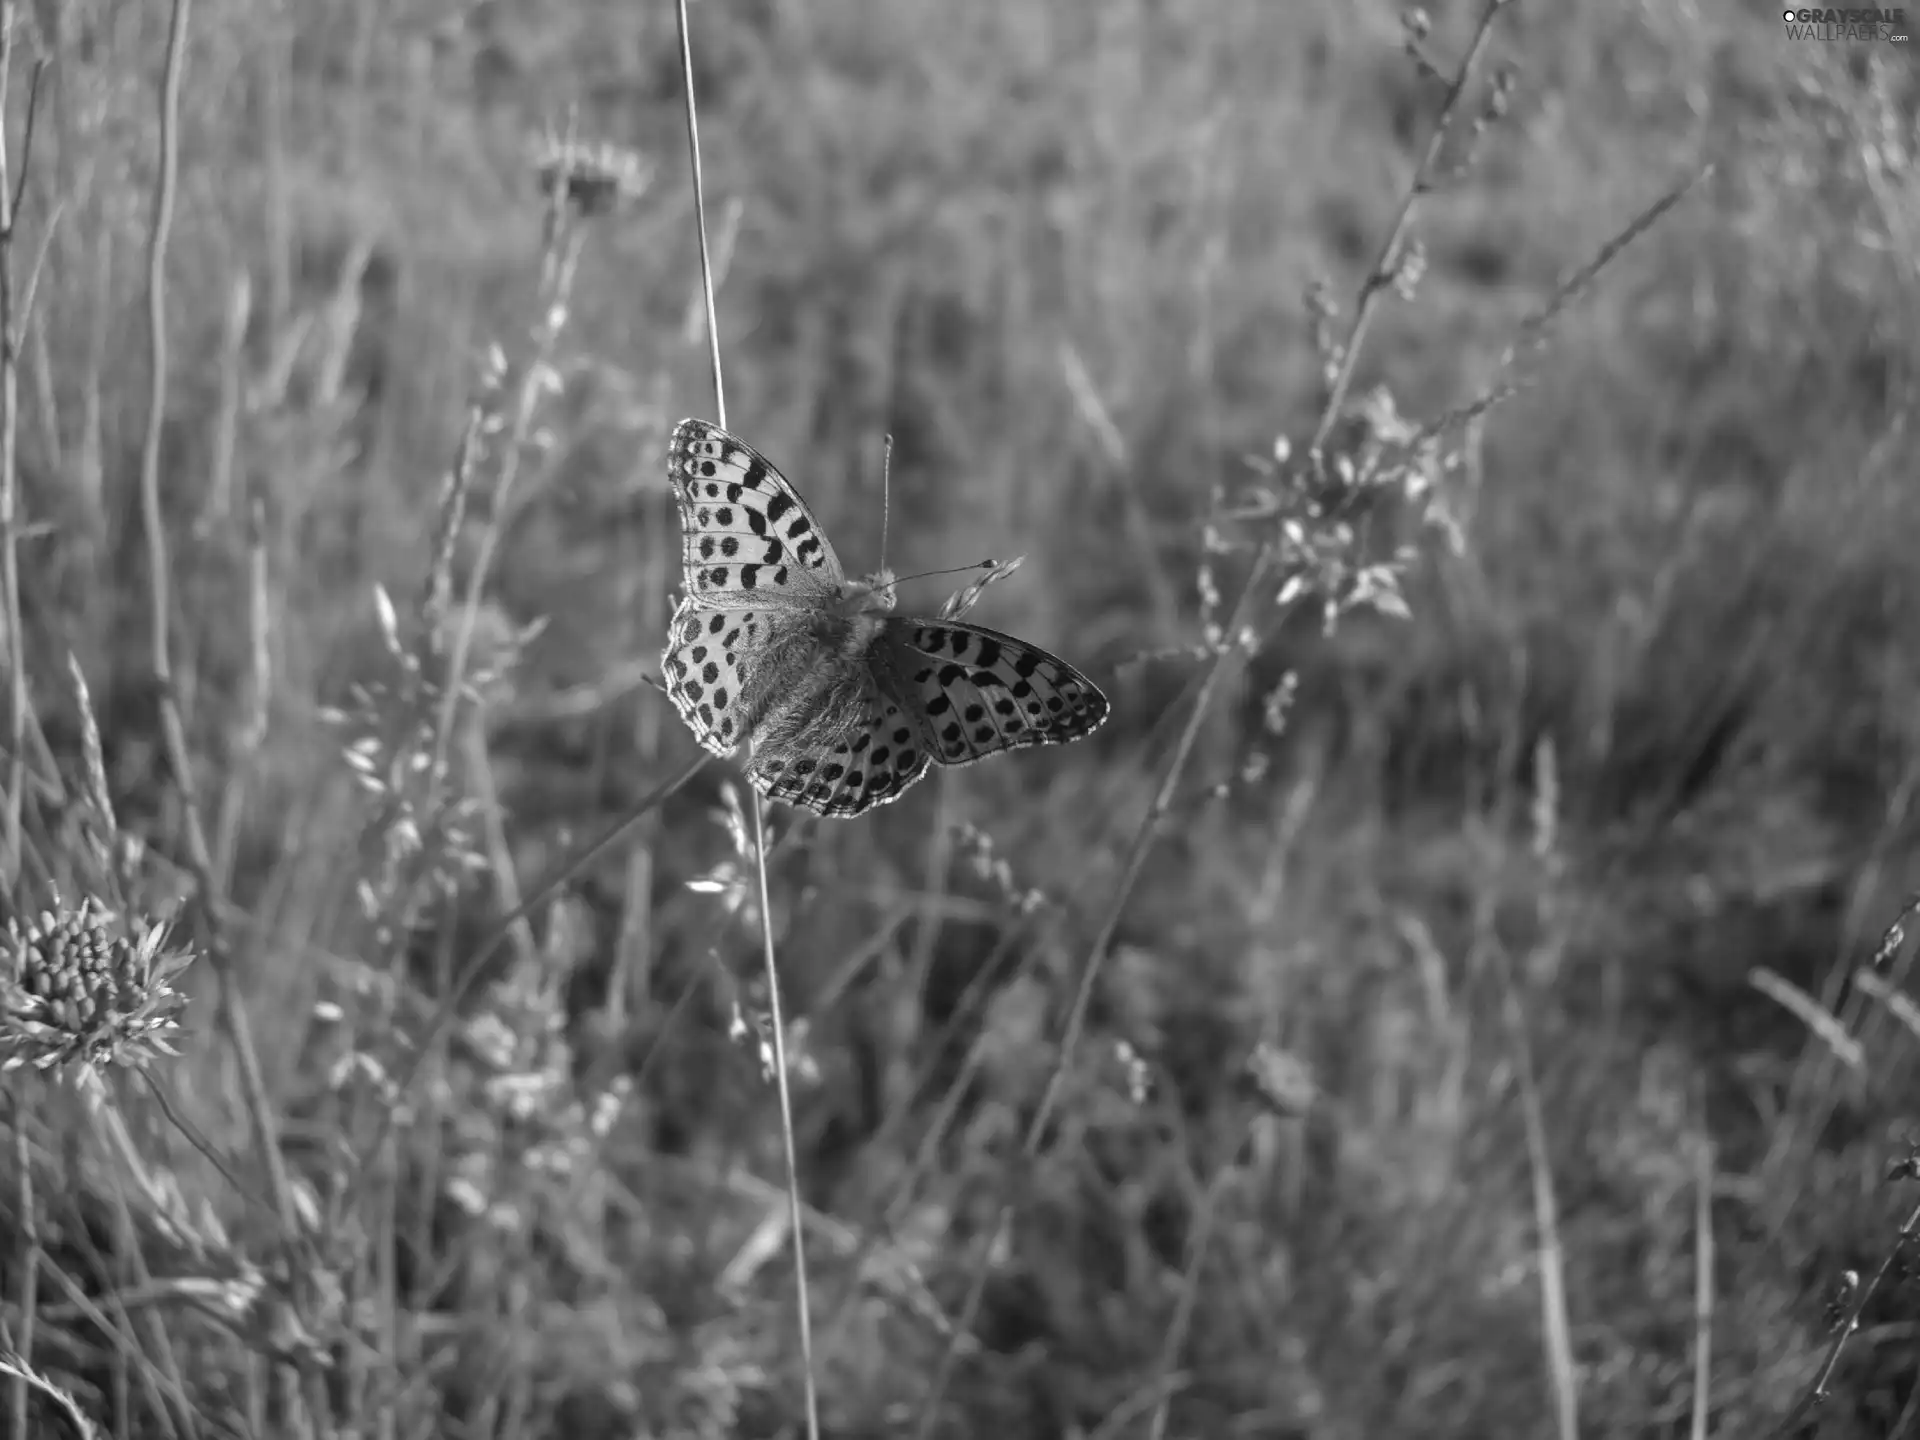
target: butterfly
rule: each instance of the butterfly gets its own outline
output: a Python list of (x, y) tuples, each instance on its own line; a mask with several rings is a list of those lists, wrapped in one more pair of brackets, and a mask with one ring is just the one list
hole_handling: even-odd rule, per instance
[(1104, 723), (1110, 707), (1102, 692), (1071, 665), (1035, 645), (977, 625), (890, 615), (896, 599), (889, 571), (850, 581), (820, 525), (791, 483), (752, 447), (711, 423), (687, 418), (672, 433), (668, 468), (682, 526), (685, 594), (672, 619), (663, 660), (663, 688), (701, 745), (723, 759), (749, 743), (748, 780), (761, 795), (825, 816), (852, 817), (897, 798), (936, 764), (959, 767), (1008, 750), (1080, 740)]

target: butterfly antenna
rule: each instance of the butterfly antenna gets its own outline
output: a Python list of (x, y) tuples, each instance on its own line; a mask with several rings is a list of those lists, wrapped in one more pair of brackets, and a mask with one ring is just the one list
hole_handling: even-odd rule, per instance
[(890, 472), (891, 456), (894, 444), (892, 433), (888, 432), (884, 438), (883, 465), (883, 519), (880, 555), (881, 567), (885, 569), (888, 526), (890, 515)]
[(1002, 563), (990, 559), (965, 566), (938, 569), (915, 573), (911, 575), (895, 577), (896, 583), (903, 584), (910, 581), (947, 575), (966, 574), (974, 571), (998, 569)]

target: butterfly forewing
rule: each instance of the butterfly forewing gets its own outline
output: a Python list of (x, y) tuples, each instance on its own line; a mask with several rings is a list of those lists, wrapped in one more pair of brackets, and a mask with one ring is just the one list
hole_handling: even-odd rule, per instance
[(706, 422), (688, 418), (675, 427), (670, 447), (669, 469), (683, 531), (684, 580), (688, 596), (711, 608), (806, 606), (838, 593), (846, 578), (827, 537), (803, 500), (774, 466), (745, 443)]
[(923, 621), (902, 618), (889, 620), (881, 639), (895, 651), (894, 666), (906, 688), (905, 702), (914, 714), (924, 718), (926, 741), (939, 764), (966, 765), (1000, 752), (1038, 745), (1066, 743), (1094, 732), (1106, 719), (1110, 707), (1103, 693), (1070, 664), (1038, 647), (989, 629), (950, 621)]

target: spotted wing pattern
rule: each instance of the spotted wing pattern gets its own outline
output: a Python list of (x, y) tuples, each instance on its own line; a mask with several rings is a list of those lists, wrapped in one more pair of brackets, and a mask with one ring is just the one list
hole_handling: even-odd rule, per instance
[(1100, 690), (1064, 660), (1012, 636), (957, 621), (878, 616), (893, 603), (888, 575), (851, 587), (831, 545), (792, 484), (752, 448), (706, 421), (685, 420), (674, 430), (668, 466), (682, 524), (685, 597), (674, 614), (663, 662), (664, 689), (701, 745), (722, 758), (752, 742), (747, 778), (762, 795), (826, 816), (855, 817), (906, 792), (934, 764), (962, 766), (1005, 751), (1082, 739), (1103, 724), (1110, 707)]
[(880, 642), (893, 650), (891, 668), (905, 681), (905, 707), (921, 720), (926, 743), (935, 761), (948, 766), (966, 765), (1002, 752), (1039, 745), (1068, 743), (1090, 734), (1106, 720), (1110, 707), (1103, 693), (1071, 665), (1043, 649), (994, 630), (960, 622), (919, 620), (901, 617), (887, 620)]
[(735, 707), (744, 689), (746, 672), (776, 629), (776, 615), (769, 611), (701, 609), (690, 597), (682, 601), (670, 623), (670, 639), (662, 661), (664, 689), (681, 717), (704, 749), (723, 758), (733, 755), (744, 737), (743, 722)]
[(669, 448), (669, 472), (682, 526), (685, 589), (689, 600), (709, 608), (742, 609), (819, 606), (837, 598), (846, 577), (830, 542), (800, 495), (772, 464), (743, 442), (707, 422), (687, 418), (676, 427)]
[(747, 770), (748, 779), (763, 795), (829, 817), (850, 818), (896, 798), (924, 776), (932, 761), (920, 722), (876, 683), (863, 688), (857, 721), (846, 735), (812, 750), (796, 747), (791, 754), (773, 750), (758, 752)]

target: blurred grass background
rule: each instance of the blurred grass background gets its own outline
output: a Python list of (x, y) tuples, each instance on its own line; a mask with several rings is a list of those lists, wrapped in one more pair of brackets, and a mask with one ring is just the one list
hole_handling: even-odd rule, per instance
[[(1695, 1377), (1696, 1192), (1707, 1167), (1716, 1258), (1711, 1433), (1756, 1435), (1804, 1389), (1824, 1342), (1824, 1290), (1886, 1253), (1905, 1207), (1881, 1177), (1909, 1143), (1915, 1035), (1882, 1007), (1862, 1013), (1868, 1064), (1849, 1069), (1748, 979), (1759, 965), (1833, 1006), (1920, 871), (1914, 362), (1920, 346), (1920, 89), (1906, 46), (1789, 43), (1773, 11), (1685, 0), (1514, 9), (1492, 57), (1518, 68), (1513, 111), (1424, 212), (1425, 281), (1383, 313), (1358, 375), (1422, 418), (1473, 398), (1526, 315), (1650, 200), (1704, 160), (1713, 176), (1614, 266), (1470, 443), (1457, 485), (1465, 553), (1434, 552), (1407, 584), (1412, 616), (1276, 635), (1204, 730), (1184, 802), (1128, 906), (1047, 1158), (1013, 1165), (1125, 837), (1145, 808), (1193, 663), (1141, 656), (1196, 639), (1201, 532), (1215, 493), (1317, 413), (1307, 286), (1350, 298), (1398, 204), (1440, 98), (1403, 53), (1396, 5), (1254, 0), (702, 0), (693, 11), (705, 163), (721, 241), (729, 422), (797, 481), (855, 572), (879, 564), (881, 437), (893, 436), (888, 562), (901, 573), (1027, 554), (974, 617), (1057, 649), (1109, 691), (1115, 716), (1093, 741), (937, 777), (861, 823), (812, 825), (776, 861), (775, 928), (811, 1066), (797, 1115), (830, 1434), (904, 1434), (1001, 1202), (1020, 1216), (946, 1403), (952, 1434), (1144, 1435), (1141, 1391), (1190, 1286), (1171, 1434), (1292, 1437), (1544, 1435), (1553, 1425), (1533, 1184), (1500, 974), (1518, 975), (1555, 1191), (1582, 1435), (1687, 1434)], [(586, 0), (197, 0), (184, 99), (162, 488), (174, 543), (177, 665), (207, 803), (231, 790), (250, 670), (247, 519), (257, 504), (272, 601), (269, 723), (234, 816), (231, 898), (250, 919), (246, 993), (291, 1155), (320, 1177), (337, 1149), (313, 1007), (369, 941), (351, 899), (365, 865), (351, 773), (321, 712), (382, 664), (372, 587), (416, 591), (482, 351), (527, 334), (542, 221), (531, 143), (577, 103), (581, 134), (633, 148), (656, 167), (642, 201), (590, 230), (545, 433), (511, 499), (491, 601), (503, 627), (545, 618), (486, 734), (506, 853), (527, 885), (693, 755), (660, 694), (636, 682), (661, 647), (678, 543), (662, 457), (674, 419), (709, 414), (672, 9)], [(685, 882), (726, 858), (712, 766), (576, 888), (566, 1002), (579, 1052), (641, 1073), (607, 1148), (596, 1216), (435, 1272), (445, 1214), (395, 1285), (453, 1335), (430, 1372), (447, 1434), (793, 1434), (795, 1341), (784, 1254), (738, 1271), (781, 1183), (777, 1118), (751, 1049), (730, 1039), (727, 968), (750, 973), (753, 941)], [(134, 478), (145, 415), (143, 272), (165, 7), (44, 0), (22, 37), (49, 69), (17, 253), (44, 253), (21, 359), (22, 569), (33, 700), (54, 764), (77, 753), (66, 654), (90, 677), (120, 818), (162, 857), (177, 846), (179, 804), (156, 745)], [(1808, 1435), (1881, 1437), (1908, 1423), (1917, 1374), (1909, 1293), (1881, 1297)], [(1307, 1113), (1246, 1123), (1233, 1058), (1263, 1039), (1312, 1075)], [(172, 1073), (187, 1109), (220, 1145), (246, 1144), (210, 1022)], [(1064, 917), (1035, 933), (967, 862), (963, 820)], [(171, 1165), (244, 1236), (251, 1222), (217, 1174), (175, 1137)], [(911, 1263), (918, 1305), (856, 1273), (863, 1243)], [(536, 1380), (514, 1424), (473, 1402), (503, 1365)], [(1124, 1039), (1162, 1082), (1138, 1102), (1095, 1062)], [(96, 1346), (41, 1361), (82, 1395), (105, 1388)], [(1437, 52), (1461, 43), (1476, 7), (1432, 5)], [(1261, 717), (1286, 671), (1300, 687), (1281, 737)], [(1535, 851), (1543, 753), (1559, 849)], [(465, 934), (499, 911), (482, 887), (449, 925)], [(203, 1404), (227, 1382), (188, 1370)]]

